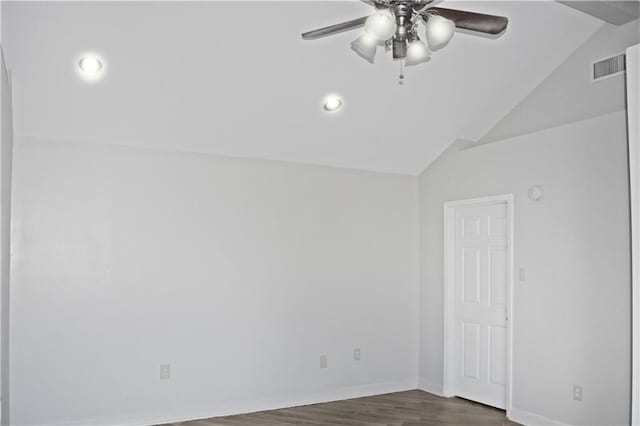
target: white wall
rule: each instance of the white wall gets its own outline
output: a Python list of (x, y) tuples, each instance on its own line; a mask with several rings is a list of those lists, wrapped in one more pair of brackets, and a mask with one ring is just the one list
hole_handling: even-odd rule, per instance
[(5, 65), (3, 54), (0, 50), (1, 108), (0, 176), (0, 368), (1, 424), (8, 424), (9, 416), (9, 294), (10, 260), (10, 230), (11, 196), (12, 155), (13, 145), (13, 121), (11, 88), (9, 82), (9, 75)]
[[(67, 423), (118, 424), (148, 423), (202, 417), (376, 393), (415, 388), (418, 366), (418, 195), (416, 178), (282, 163), (153, 150), (16, 138), (14, 176), (13, 275), (11, 299), (12, 425)], [(171, 363), (171, 380), (159, 380), (159, 364)], [(329, 369), (319, 369), (319, 355), (327, 353)], [(359, 346), (363, 360), (354, 363), (351, 352)]]
[[(420, 377), (422, 385), (438, 392), (442, 384), (443, 322), (443, 202), (495, 194), (513, 193), (515, 210), (514, 253), (515, 269), (526, 267), (527, 281), (514, 284), (514, 336), (513, 407), (517, 410), (572, 424), (625, 424), (629, 423), (630, 355), (630, 291), (629, 214), (625, 112), (619, 112), (465, 150), (459, 150), (454, 146), (420, 176), (421, 238), (422, 242), (421, 333)], [(545, 188), (544, 200), (537, 202), (528, 201), (527, 189), (534, 184)], [(572, 400), (572, 384), (583, 385), (584, 399), (581, 403)]]

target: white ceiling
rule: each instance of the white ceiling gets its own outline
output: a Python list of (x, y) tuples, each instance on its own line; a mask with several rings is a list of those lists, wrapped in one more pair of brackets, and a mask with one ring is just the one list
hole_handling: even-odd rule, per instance
[[(192, 2), (188, 3), (150, 2), (2, 2), (2, 39), (8, 65), (12, 72), (16, 136), (148, 147), (246, 157), (292, 161), (378, 171), (418, 174), (457, 138), (477, 140), (553, 70), (565, 58), (604, 23), (599, 20), (555, 2), (443, 2), (444, 6), (509, 16), (509, 30), (496, 40), (459, 33), (427, 63), (406, 70), (406, 85), (397, 85), (399, 65), (380, 53), (374, 66), (366, 63), (351, 51), (348, 43), (358, 35), (355, 31), (316, 41), (301, 41), (300, 32), (368, 14), (373, 8), (360, 2)], [(74, 68), (79, 54), (95, 50), (106, 60), (106, 74), (100, 82), (89, 84), (77, 78)], [(322, 97), (331, 91), (343, 95), (345, 108), (331, 115), (321, 111)]]

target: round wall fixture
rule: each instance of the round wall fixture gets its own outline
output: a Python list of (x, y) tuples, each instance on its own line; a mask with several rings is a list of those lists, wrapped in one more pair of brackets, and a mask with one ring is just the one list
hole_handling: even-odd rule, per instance
[(342, 100), (339, 96), (335, 95), (327, 95), (329, 96), (325, 97), (323, 107), (326, 111), (330, 112), (334, 112), (340, 109), (342, 109), (341, 108), (343, 104)]
[(537, 185), (530, 187), (528, 191), (528, 198), (532, 201), (541, 201), (544, 195), (544, 190), (541, 186)]

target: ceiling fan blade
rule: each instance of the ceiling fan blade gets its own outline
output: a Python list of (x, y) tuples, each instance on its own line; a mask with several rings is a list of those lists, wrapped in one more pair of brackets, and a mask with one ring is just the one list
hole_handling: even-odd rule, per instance
[(489, 34), (501, 34), (507, 27), (509, 18), (500, 16), (490, 15), (472, 12), (436, 7), (430, 8), (424, 13), (431, 11), (435, 11), (442, 17), (452, 20), (455, 24), (457, 28)]
[(315, 30), (303, 33), (302, 38), (306, 40), (311, 40), (316, 39), (350, 30), (360, 27), (364, 26), (365, 22), (368, 17), (360, 18), (333, 25)]

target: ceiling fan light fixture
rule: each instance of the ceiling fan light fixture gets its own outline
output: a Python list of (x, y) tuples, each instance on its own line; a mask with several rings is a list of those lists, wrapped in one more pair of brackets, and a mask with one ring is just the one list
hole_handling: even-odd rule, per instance
[(430, 48), (433, 50), (441, 48), (445, 46), (450, 41), (454, 34), (455, 30), (455, 22), (438, 15), (430, 15), (425, 26), (425, 35)]
[(407, 66), (412, 65), (416, 65), (427, 61), (431, 58), (431, 53), (427, 45), (423, 41), (419, 40), (415, 40), (410, 42), (408, 46), (406, 56), (405, 63)]
[[(362, 0), (377, 8), (374, 14), (331, 25), (302, 33), (302, 40), (313, 40), (355, 29), (364, 27), (364, 34), (351, 43), (351, 48), (368, 62), (373, 64), (378, 46), (385, 47), (385, 51), (391, 53), (392, 58), (406, 65), (413, 65), (428, 61), (432, 53), (448, 44), (453, 36), (457, 27), (472, 33), (500, 36), (506, 29), (509, 21), (507, 17), (432, 6), (433, 0)], [(425, 41), (420, 41), (417, 32), (421, 20), (424, 24)]]
[(373, 64), (374, 62), (378, 44), (378, 40), (369, 34), (365, 33), (357, 39), (351, 42), (351, 48), (360, 56), (364, 59)]
[(390, 9), (383, 9), (368, 17), (365, 23), (365, 32), (379, 41), (385, 41), (391, 38), (396, 33), (397, 26), (394, 14)]

